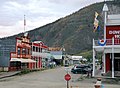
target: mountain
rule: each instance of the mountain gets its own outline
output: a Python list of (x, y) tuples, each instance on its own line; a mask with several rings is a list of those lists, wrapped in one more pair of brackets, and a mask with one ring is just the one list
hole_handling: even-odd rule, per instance
[[(95, 39), (102, 38), (103, 32), (103, 19), (104, 19), (102, 10), (104, 3), (102, 2), (100, 3), (96, 3), (85, 7), (63, 18), (61, 18), (52, 23), (48, 24), (38, 28), (34, 29), (30, 31), (28, 31), (29, 35), (31, 39), (31, 41), (37, 40), (42, 41), (48, 46), (52, 47), (53, 46), (60, 46), (60, 47), (64, 46), (68, 54), (77, 54), (83, 51), (91, 50), (92, 48), (92, 42), (93, 38)], [(109, 14), (118, 13), (120, 12), (120, 8), (119, 4), (115, 1), (111, 1), (110, 3), (109, 1), (107, 2), (109, 9)], [(98, 20), (99, 20), (100, 30), (99, 32), (93, 32), (93, 26), (95, 11), (99, 13)], [(10, 40), (14, 42), (11, 43), (15, 44), (15, 37), (20, 36), (24, 33), (20, 33), (20, 34), (4, 38), (0, 39), (4, 42), (4, 41), (8, 41), (9, 42)]]

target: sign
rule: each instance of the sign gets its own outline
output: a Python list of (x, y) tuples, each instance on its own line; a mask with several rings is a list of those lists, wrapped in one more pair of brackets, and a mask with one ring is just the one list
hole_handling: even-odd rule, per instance
[(116, 38), (120, 38), (120, 26), (118, 25), (114, 25), (116, 26), (106, 26), (106, 39), (112, 39), (112, 37)]
[(66, 81), (69, 81), (71, 78), (72, 77), (68, 74), (67, 73), (64, 77)]
[(60, 47), (49, 47), (48, 50), (51, 51), (61, 51), (63, 49)]
[(101, 46), (104, 46), (106, 44), (106, 40), (105, 40), (101, 39), (103, 40), (98, 40), (98, 44)]
[(120, 39), (120, 35), (115, 35), (115, 39), (116, 38)]

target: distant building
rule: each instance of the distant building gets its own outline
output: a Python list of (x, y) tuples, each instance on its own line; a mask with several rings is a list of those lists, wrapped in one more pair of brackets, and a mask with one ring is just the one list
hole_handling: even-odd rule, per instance
[(55, 61), (57, 65), (61, 65), (63, 63), (62, 54), (63, 52), (61, 47), (49, 47), (48, 50), (53, 57), (54, 57), (53, 61)]
[(0, 71), (8, 71), (8, 68), (10, 64), (9, 62), (10, 58), (10, 53), (11, 51), (15, 51), (15, 40), (9, 39), (2, 40), (1, 38), (0, 43)]
[(72, 56), (73, 64), (80, 64), (80, 60), (81, 61), (83, 57), (81, 56)]

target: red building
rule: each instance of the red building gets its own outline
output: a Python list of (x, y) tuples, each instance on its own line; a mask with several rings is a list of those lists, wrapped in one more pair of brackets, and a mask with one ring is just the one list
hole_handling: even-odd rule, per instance
[(96, 70), (95, 65), (96, 53), (98, 52), (102, 52), (103, 54), (101, 60), (102, 58), (102, 74), (107, 74), (107, 73), (111, 74), (112, 79), (113, 78), (119, 76), (120, 76), (120, 14), (113, 14), (107, 15), (108, 9), (107, 5), (105, 4), (103, 8), (104, 14), (105, 14), (104, 27), (104, 39), (100, 40), (102, 41), (98, 40), (94, 40), (93, 38), (93, 76), (95, 76)]
[(48, 47), (45, 45), (44, 44), (42, 41), (36, 41), (32, 42), (31, 48), (32, 46), (31, 52), (32, 50), (31, 58), (37, 62), (32, 65), (31, 63), (31, 67), (35, 69), (40, 69), (46, 67), (46, 63), (48, 59), (48, 54), (50, 54), (46, 51), (48, 51)]
[(36, 61), (32, 60), (31, 57), (31, 47), (30, 38), (29, 38), (27, 33), (25, 33), (24, 36), (23, 36), (20, 38), (16, 38), (16, 47), (15, 52), (11, 52), (10, 55), (10, 65), (9, 70), (11, 71), (24, 69), (28, 68), (26, 69), (32, 69), (34, 68), (30, 65), (36, 63)]

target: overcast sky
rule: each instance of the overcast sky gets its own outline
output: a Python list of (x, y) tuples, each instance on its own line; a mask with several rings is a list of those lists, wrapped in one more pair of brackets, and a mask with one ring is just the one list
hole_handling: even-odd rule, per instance
[(0, 38), (3, 37), (12, 35), (17, 34), (23, 32), (24, 32), (24, 15), (26, 15), (26, 31), (31, 30), (33, 29), (44, 25), (55, 21), (56, 20), (62, 17), (64, 17), (74, 12), (79, 10), (80, 8), (84, 7), (93, 3), (104, 1), (105, 0), (0, 0)]

